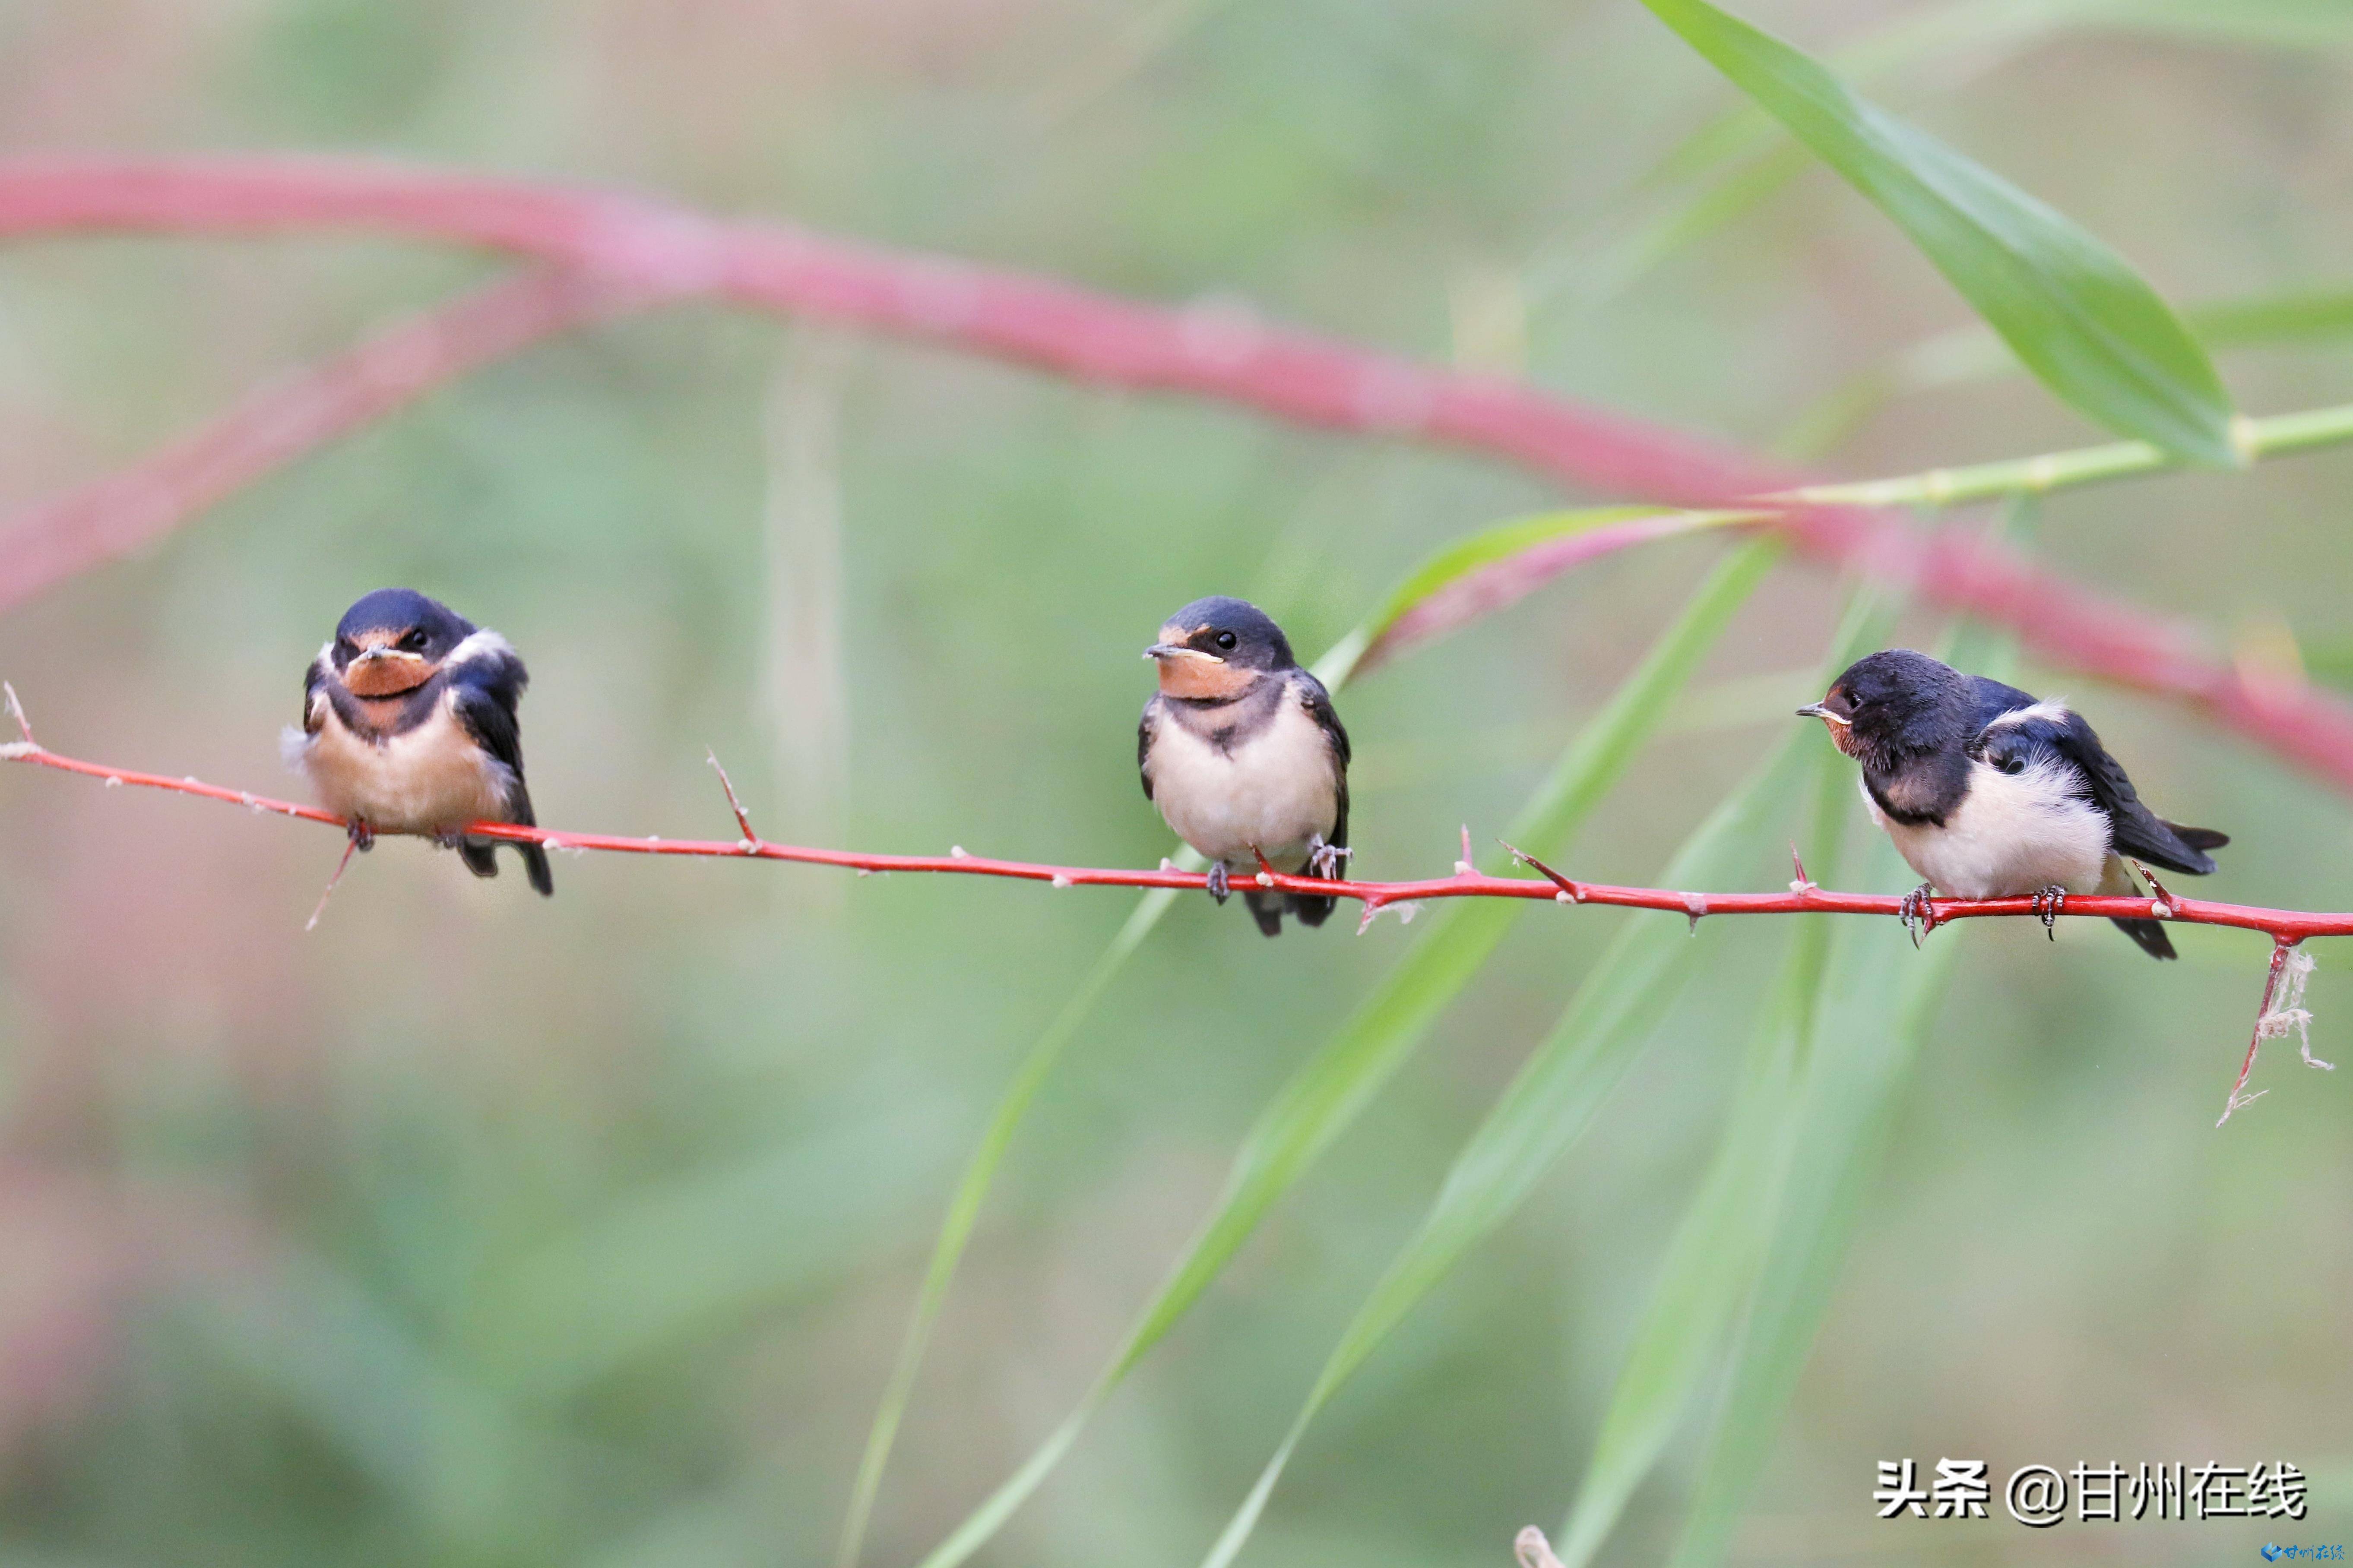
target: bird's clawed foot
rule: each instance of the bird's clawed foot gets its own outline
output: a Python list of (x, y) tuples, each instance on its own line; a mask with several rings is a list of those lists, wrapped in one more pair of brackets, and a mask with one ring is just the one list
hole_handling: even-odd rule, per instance
[(461, 829), (442, 829), (435, 832), (433, 837), (435, 844), (443, 849), (457, 849), (464, 843), (465, 836)]
[(1919, 947), (1924, 934), (1934, 928), (1935, 919), (1930, 901), (1934, 893), (1933, 884), (1925, 882), (1904, 897), (1899, 907), (1899, 920), (1912, 938), (1915, 949)]
[(2038, 889), (2033, 895), (2032, 913), (2045, 925), (2047, 938), (2055, 942), (2055, 921), (2063, 910), (2067, 889), (2054, 883)]
[(372, 849), (375, 837), (375, 829), (364, 821), (354, 818), (347, 824), (347, 834), (352, 847), (362, 853)]
[(1207, 874), (1207, 889), (1212, 898), (1221, 906), (1229, 895), (1230, 888), (1225, 865), (1221, 860), (1212, 862)]
[(1354, 852), (1352, 848), (1325, 843), (1320, 835), (1311, 838), (1307, 869), (1310, 875), (1327, 879), (1338, 879), (1343, 862), (1351, 858)]

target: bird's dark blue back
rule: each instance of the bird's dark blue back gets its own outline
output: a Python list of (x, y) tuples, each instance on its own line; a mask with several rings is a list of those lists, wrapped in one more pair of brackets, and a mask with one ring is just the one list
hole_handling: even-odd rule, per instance
[(2039, 700), (2031, 694), (1987, 677), (1972, 676), (1970, 679), (1978, 702), (1975, 728), (1979, 732), (2001, 714), (2034, 706)]

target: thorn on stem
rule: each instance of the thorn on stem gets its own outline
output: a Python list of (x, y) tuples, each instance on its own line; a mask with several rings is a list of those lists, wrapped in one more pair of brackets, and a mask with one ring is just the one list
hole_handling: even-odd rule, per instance
[(1251, 853), (1257, 861), (1259, 868), (1254, 879), (1261, 888), (1272, 888), (1275, 884), (1276, 872), (1258, 845), (1250, 845)]
[(1506, 842), (1499, 840), (1500, 844), (1515, 861), (1533, 868), (1551, 881), (1567, 897), (1570, 902), (1583, 902), (1584, 895), (1581, 886), (1551, 868), (1542, 861)]
[[(0, 680), (0, 695), (4, 695), (5, 708), (20, 731), (23, 745), (37, 751), (40, 747), (30, 727), (28, 719), (13, 685)], [(25, 753), (12, 752), (11, 755), (20, 755)]]
[(1700, 920), (1709, 913), (1705, 896), (1698, 893), (1685, 893), (1683, 897), (1683, 903), (1689, 922), (1690, 934), (1695, 935)]
[(717, 773), (742, 834), (742, 847), (744, 853), (755, 853), (761, 842), (724, 767), (715, 756), (715, 752), (707, 748), (707, 760)]
[(1461, 826), (1461, 854), (1454, 866), (1454, 873), (1459, 876), (1469, 877), (1477, 875), (1472, 847), (1470, 833), (1466, 823)]
[(1795, 879), (1789, 885), (1791, 892), (1803, 896), (1817, 890), (1817, 885), (1808, 877), (1797, 845), (1792, 840), (1789, 846), (1795, 875)]
[(329, 900), (355, 854), (363, 846), (363, 837), (358, 831), (347, 835), (346, 847), (335, 870), (332, 875), (304, 928), (306, 931), (315, 930), (326, 909)]

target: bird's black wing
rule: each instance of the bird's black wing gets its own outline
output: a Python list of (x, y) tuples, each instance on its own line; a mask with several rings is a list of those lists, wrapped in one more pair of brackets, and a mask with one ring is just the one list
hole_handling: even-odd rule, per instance
[(301, 727), (305, 734), (316, 734), (323, 724), (323, 715), (318, 710), (317, 697), (327, 678), (326, 659), (323, 655), (305, 668)]
[[(1294, 690), (1300, 704), (1323, 734), (1329, 748), (1336, 805), (1333, 828), (1324, 840), (1332, 848), (1345, 848), (1347, 844), (1349, 804), (1347, 770), (1351, 758), (1351, 743), (1323, 684), (1313, 675), (1302, 669), (1294, 675)], [(1287, 895), (1284, 906), (1305, 926), (1321, 926), (1337, 905), (1335, 898)], [(1343, 862), (1335, 860), (1329, 875), (1335, 879), (1341, 877)], [(1306, 874), (1315, 875), (1312, 860)]]
[[(522, 826), (535, 826), (535, 818), (524, 776), (516, 705), (522, 683), (521, 661), (509, 657), (471, 662), (451, 672), (452, 714), (478, 745), (509, 770), (511, 776), (504, 803), (506, 821)], [(523, 859), (532, 886), (543, 896), (553, 894), (552, 875), (543, 847), (526, 843), (514, 846)], [(464, 846), (466, 863), (480, 875), (495, 875), (489, 844)]]
[(1295, 678), (1299, 698), (1307, 713), (1325, 737), (1332, 750), (1336, 797), (1335, 825), (1327, 841), (1335, 847), (1346, 847), (1349, 807), (1347, 771), (1353, 756), (1349, 738), (1336, 713), (1326, 688), (1312, 674), (1302, 669)]
[[(2191, 877), (2209, 876), (2215, 864), (2206, 848), (2221, 848), (2232, 839), (2204, 827), (2176, 827), (2144, 805), (2128, 774), (2078, 711), (2060, 710), (2002, 722), (1978, 736), (1978, 751), (2000, 763), (1997, 753), (2021, 750), (2046, 750), (2064, 761), (2083, 782), (2083, 795), (2107, 816), (2116, 853)], [(2031, 703), (2018, 703), (2006, 711), (2012, 712)]]
[[(2209, 875), (2216, 869), (2216, 862), (2170, 825), (2152, 813), (2141, 801), (2121, 764), (2108, 752), (2088, 723), (2073, 712), (2056, 744), (2084, 773), (2089, 782), (2094, 800), (2110, 814), (2116, 850), (2124, 855), (2185, 874)], [(2210, 842), (2221, 837), (2200, 830), (2193, 830)]]
[(1147, 701), (1140, 718), (1137, 734), (1137, 763), (1143, 793), (1148, 801), (1154, 799), (1154, 787), (1148, 766), (1148, 761), (1155, 737), (1156, 699)]

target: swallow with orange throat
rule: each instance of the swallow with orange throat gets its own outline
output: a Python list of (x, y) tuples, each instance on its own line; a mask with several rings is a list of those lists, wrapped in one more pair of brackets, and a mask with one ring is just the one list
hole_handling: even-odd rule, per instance
[(1142, 787), (1172, 830), (1209, 861), (1208, 891), (1221, 905), (1237, 883), (1261, 930), (1277, 936), (1286, 911), (1309, 927), (1322, 924), (1336, 904), (1331, 897), (1279, 893), (1255, 886), (1261, 858), (1279, 872), (1334, 880), (1347, 853), (1349, 739), (1320, 679), (1298, 665), (1282, 629), (1254, 605), (1221, 595), (1198, 600), (1171, 616), (1144, 656), (1156, 666), (1159, 689), (1145, 707), (1137, 736)]
[[(2139, 895), (2127, 858), (2188, 875), (2210, 875), (2217, 867), (2207, 852), (2230, 842), (2223, 833), (2167, 822), (2141, 802), (2130, 779), (2084, 718), (2060, 700), (2044, 700), (1990, 679), (1966, 674), (1916, 651), (1899, 648), (1871, 654), (1843, 671), (1822, 700), (1796, 711), (1822, 721), (1838, 750), (1860, 763), (1865, 805), (1913, 869), (1927, 880), (1905, 901), (1909, 924), (1932, 889), (1963, 900), (2033, 896), (2049, 930), (2068, 894)], [(2157, 959), (2177, 956), (2161, 921), (2119, 918), (2113, 922)]]
[[(306, 673), (301, 727), (286, 731), (283, 748), (289, 764), (307, 774), (323, 808), (347, 820), (353, 843), (365, 850), (379, 831), (428, 836), (458, 853), (476, 877), (495, 877), (494, 840), (464, 836), (463, 827), (477, 821), (533, 826), (533, 810), (524, 779), (517, 710), (529, 676), (512, 646), (423, 594), (397, 588), (371, 592), (353, 605)], [(552, 895), (552, 876), (543, 847), (514, 843), (533, 889)]]

